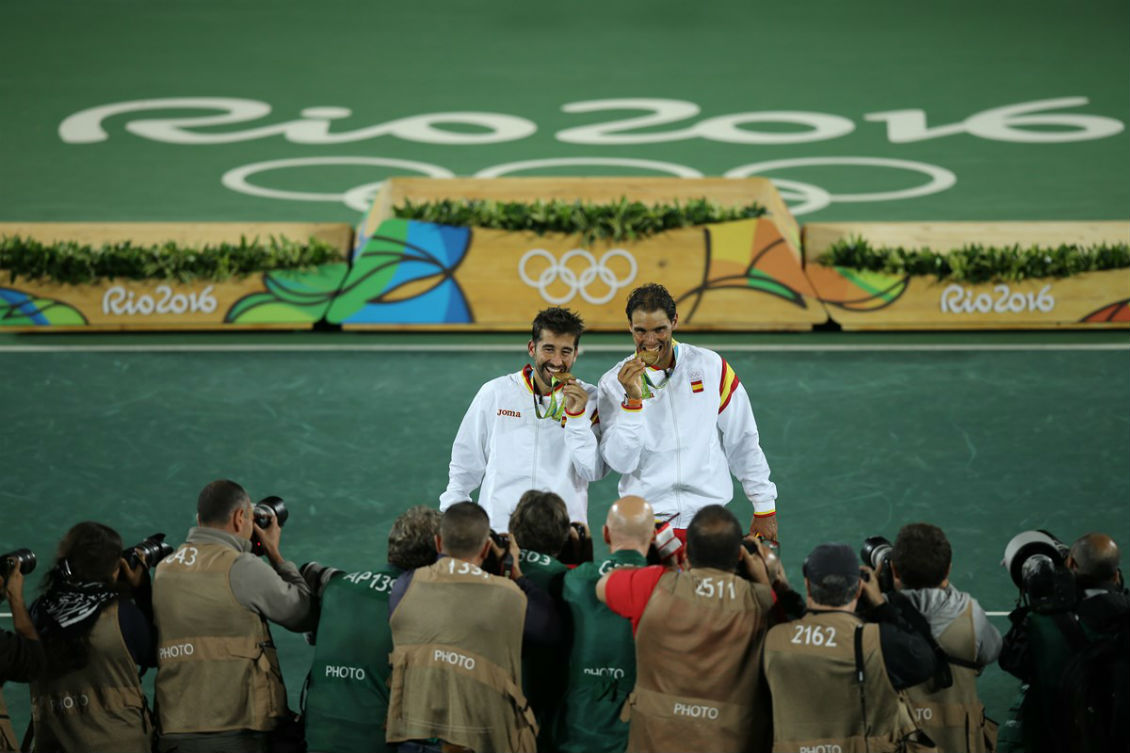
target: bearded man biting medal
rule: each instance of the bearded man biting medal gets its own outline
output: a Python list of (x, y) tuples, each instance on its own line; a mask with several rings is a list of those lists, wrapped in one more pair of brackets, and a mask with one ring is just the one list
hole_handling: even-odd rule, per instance
[(598, 402), (602, 422), (601, 453), (610, 468), (620, 473), (619, 495), (644, 497), (651, 505), (658, 521), (669, 521), (677, 537), (685, 541), (685, 529), (697, 511), (711, 504), (727, 505), (733, 496), (732, 472), (754, 506), (750, 532), (777, 541), (776, 486), (769, 480), (770, 470), (762, 449), (749, 398), (732, 367), (718, 354), (707, 349), (676, 342), (673, 333), (679, 320), (674, 300), (662, 285), (648, 284), (633, 290), (625, 308), (637, 351), (606, 372), (599, 381)]
[(510, 517), (523, 493), (532, 489), (551, 491), (564, 498), (571, 521), (587, 523), (588, 484), (605, 476), (606, 468), (599, 451), (599, 421), (595, 399), (596, 387), (578, 380), (569, 372), (576, 360), (584, 322), (575, 312), (554, 306), (540, 312), (533, 321), (527, 354), (534, 360), (519, 371), (493, 379), (481, 387), (464, 416), (452, 448), (448, 484), (440, 499), (440, 511), (471, 498), (471, 492), (479, 488), (478, 504), (486, 510), (493, 531), (507, 532)]

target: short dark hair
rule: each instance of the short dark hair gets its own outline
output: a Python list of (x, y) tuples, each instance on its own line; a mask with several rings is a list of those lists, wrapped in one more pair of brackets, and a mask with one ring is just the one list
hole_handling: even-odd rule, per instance
[(197, 512), (198, 518), (201, 525), (223, 525), (238, 508), (245, 507), (251, 503), (250, 497), (243, 487), (233, 481), (227, 480), (218, 480), (210, 483), (202, 489), (198, 497)]
[(460, 502), (451, 506), (444, 512), (440, 522), (440, 533), (445, 554), (461, 558), (468, 558), (477, 556), (490, 534), (490, 523), (488, 515), (482, 507), (473, 502)]
[(417, 505), (403, 512), (393, 523), (388, 540), (388, 562), (403, 570), (410, 570), (429, 565), (435, 562), (437, 554), (435, 546), (435, 536), (439, 532), (441, 515), (436, 509), (421, 505)]
[(584, 323), (582, 318), (576, 313), (568, 309), (557, 307), (550, 307), (539, 312), (533, 321), (531, 329), (531, 339), (535, 342), (539, 342), (543, 329), (559, 335), (574, 335), (574, 346), (577, 346), (584, 330)]
[(896, 538), (891, 555), (891, 560), (903, 586), (912, 589), (939, 587), (948, 574), (952, 558), (952, 549), (943, 531), (937, 526), (927, 523), (913, 523), (902, 526)]
[(819, 583), (808, 580), (808, 594), (815, 603), (829, 607), (839, 607), (847, 604), (855, 598), (859, 588), (860, 578), (847, 578), (841, 575), (825, 575)]
[(676, 303), (668, 291), (663, 285), (656, 283), (647, 283), (634, 289), (629, 296), (626, 306), (627, 321), (631, 322), (633, 312), (638, 309), (649, 312), (662, 310), (667, 316), (669, 320), (674, 321), (676, 317)]
[(722, 505), (713, 504), (702, 508), (695, 515), (686, 531), (687, 555), (692, 567), (703, 567), (732, 571), (737, 565), (742, 537), (741, 528), (735, 516)]
[(529, 490), (523, 494), (509, 520), (509, 530), (516, 540), (520, 548), (556, 557), (568, 541), (570, 524), (567, 508), (563, 499), (558, 495), (550, 491)]

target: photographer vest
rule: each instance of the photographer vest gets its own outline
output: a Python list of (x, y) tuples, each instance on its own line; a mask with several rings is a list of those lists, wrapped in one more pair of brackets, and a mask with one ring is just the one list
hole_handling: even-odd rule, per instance
[(238, 602), (230, 588), (230, 570), (240, 553), (232, 547), (216, 543), (188, 541), (156, 567), (153, 589), (153, 605), (158, 634), (158, 671), (155, 684), (156, 709), (161, 735), (249, 730), (262, 732), (272, 730), (286, 711), (286, 693), (276, 653), (266, 620)]
[(521, 675), (521, 651), (527, 599), (518, 586), (506, 579), (488, 574), (469, 562), (446, 556), (433, 565), (415, 570), (410, 584), (389, 620), (393, 641), (387, 740), (391, 742), (433, 738), (481, 752), (522, 753), (536, 750), (537, 724), (518, 683)]
[[(810, 612), (799, 620), (772, 627), (766, 638), (763, 665), (772, 700), (774, 751), (825, 750), (841, 753), (854, 753), (902, 750), (907, 740), (916, 730), (908, 704), (893, 687), (888, 676), (881, 649), (878, 623), (864, 624), (855, 614), (841, 611)], [(857, 640), (863, 671), (863, 682), (861, 687), (857, 673)]]
[(89, 634), (89, 659), (85, 667), (50, 680), (36, 680), (30, 683), (31, 702), (36, 751), (82, 751), (114, 753), (147, 753), (152, 747), (152, 728), (136, 666), (120, 630), (118, 615), (118, 604), (115, 600), (102, 610)]
[(563, 584), (563, 598), (571, 616), (573, 634), (567, 666), (567, 688), (553, 721), (554, 740), (560, 753), (621, 753), (626, 747), (629, 726), (620, 719), (621, 707), (635, 684), (635, 647), (630, 620), (614, 613), (596, 597), (595, 586), (603, 574), (619, 567), (642, 567), (647, 565), (645, 556), (633, 550), (617, 550), (606, 560), (583, 563), (566, 575)]
[[(951, 663), (950, 668), (954, 684), (947, 688), (934, 690), (932, 680), (906, 689), (906, 693), (919, 727), (934, 741), (938, 751), (981, 753), (995, 748), (995, 725), (986, 719), (984, 706), (978, 697), (976, 679), (980, 670)], [(937, 637), (937, 642), (948, 656), (966, 663), (976, 662), (977, 646), (971, 600), (966, 609)]]
[(660, 577), (641, 616), (636, 634), (636, 685), (623, 710), (622, 720), (630, 721), (627, 751), (742, 751), (751, 748), (767, 722), (756, 710), (760, 652), (773, 599), (770, 587), (752, 583), (731, 572), (706, 568), (694, 568), (685, 572), (666, 572)]
[(2, 690), (0, 690), (0, 751), (19, 751), (19, 741), (17, 740), (15, 732), (11, 724), (10, 716), (4, 700)]
[(307, 682), (304, 713), (308, 748), (314, 751), (347, 751), (384, 750), (388, 704), (389, 655), (393, 648), (388, 619), (388, 604), (392, 586), (401, 572), (396, 566), (386, 564), (371, 571), (334, 575), (323, 591), (313, 662)]

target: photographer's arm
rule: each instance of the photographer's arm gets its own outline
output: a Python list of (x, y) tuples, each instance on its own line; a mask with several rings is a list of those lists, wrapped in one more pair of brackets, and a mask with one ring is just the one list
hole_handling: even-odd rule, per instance
[(11, 680), (21, 682), (28, 682), (42, 671), (46, 660), (41, 642), (24, 602), (22, 594), (23, 577), (18, 568), (14, 568), (3, 585), (12, 613), (16, 634), (0, 630), (0, 682)]
[(284, 560), (273, 566), (246, 552), (238, 557), (230, 572), (230, 583), (233, 594), (239, 603), (293, 632), (304, 632), (314, 629), (318, 611), (313, 608), (314, 597), (309, 585), (292, 562)]

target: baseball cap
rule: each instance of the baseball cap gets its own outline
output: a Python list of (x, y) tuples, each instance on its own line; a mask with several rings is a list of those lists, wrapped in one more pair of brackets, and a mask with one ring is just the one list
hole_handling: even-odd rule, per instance
[(860, 565), (851, 547), (846, 544), (834, 543), (828, 543), (817, 546), (804, 561), (803, 572), (810, 582), (821, 585), (826, 577), (834, 575), (842, 577), (849, 581), (860, 578)]

